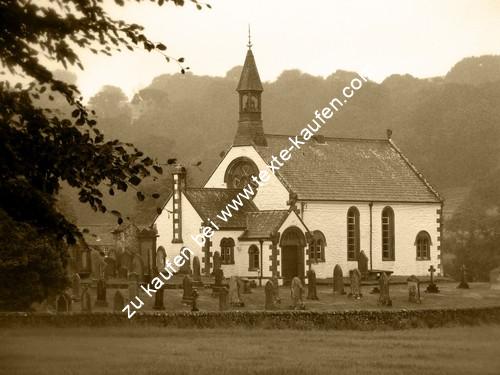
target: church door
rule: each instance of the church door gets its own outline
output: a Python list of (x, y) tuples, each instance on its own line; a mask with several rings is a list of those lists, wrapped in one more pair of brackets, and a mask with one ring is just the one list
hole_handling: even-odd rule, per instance
[(304, 261), (304, 256), (305, 238), (302, 232), (297, 227), (289, 227), (283, 234), (280, 241), (281, 253), (282, 276), (285, 283), (289, 283), (296, 275), (302, 279), (303, 279), (305, 270)]

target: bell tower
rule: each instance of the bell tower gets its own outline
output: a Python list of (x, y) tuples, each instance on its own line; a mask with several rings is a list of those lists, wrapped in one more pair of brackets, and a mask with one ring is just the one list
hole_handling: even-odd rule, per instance
[(268, 146), (264, 135), (261, 108), (261, 97), (263, 89), (251, 47), (250, 30), (249, 35), (248, 49), (241, 75), (236, 91), (239, 93), (239, 119), (237, 132), (233, 144), (235, 146), (249, 145)]

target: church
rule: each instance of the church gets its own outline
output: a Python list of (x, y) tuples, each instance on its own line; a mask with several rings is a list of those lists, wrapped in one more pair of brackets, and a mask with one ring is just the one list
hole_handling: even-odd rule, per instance
[[(390, 131), (382, 139), (357, 139), (316, 136), (293, 155), (292, 159), (274, 174), (265, 185), (259, 187), (252, 200), (247, 201), (226, 223), (216, 217), (246, 185), (266, 167), (272, 155), (287, 147), (290, 135), (265, 134), (261, 111), (263, 96), (263, 88), (251, 47), (249, 46), (239, 82), (236, 90), (239, 96), (239, 118), (233, 143), (202, 188), (189, 187), (186, 183), (186, 169), (179, 164), (174, 168), (172, 193), (154, 223), (158, 233), (155, 266), (160, 269), (167, 258), (173, 259), (186, 246), (200, 259), (202, 274), (209, 276), (213, 270), (214, 255), (220, 258), (225, 277), (238, 276), (261, 281), (275, 276), (284, 284), (296, 276), (303, 277), (308, 269), (314, 269), (318, 279), (331, 278), (334, 267), (338, 264), (345, 272), (357, 268), (360, 256), (364, 257), (369, 270), (383, 270), (396, 275), (427, 275), (429, 267), (434, 266), (442, 274), (440, 255), (443, 201), (438, 193), (392, 141)], [(211, 220), (218, 229), (203, 245), (194, 239)]]

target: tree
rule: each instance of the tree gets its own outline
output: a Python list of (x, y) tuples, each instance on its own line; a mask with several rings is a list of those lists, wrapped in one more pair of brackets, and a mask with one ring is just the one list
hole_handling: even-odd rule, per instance
[[(116, 190), (126, 191), (130, 187), (136, 189), (140, 182), (155, 171), (161, 174), (161, 167), (131, 144), (107, 139), (96, 126), (97, 122), (83, 104), (77, 86), (57, 78), (46, 66), (56, 63), (66, 67), (75, 65), (83, 69), (77, 50), (87, 49), (96, 54), (110, 54), (125, 48), (131, 50), (141, 48), (162, 53), (167, 61), (175, 61), (184, 74), (183, 58), (172, 58), (165, 53), (165, 44), (152, 42), (143, 32), (143, 27), (110, 17), (105, 11), (100, 0), (51, 0), (42, 4), (28, 0), (0, 0), (0, 21), (2, 32), (0, 36), (0, 62), (3, 75), (7, 69), (11, 75), (33, 80), (27, 85), (17, 84), (13, 87), (7, 80), (0, 83), (0, 207), (8, 218), (11, 226), (19, 225), (26, 238), (33, 239), (33, 229), (44, 243), (37, 248), (18, 246), (12, 251), (2, 252), (2, 265), (9, 263), (12, 257), (43, 250), (48, 258), (63, 258), (64, 248), (60, 242), (74, 243), (80, 232), (55, 206), (55, 197), (63, 182), (78, 190), (80, 201), (88, 204), (96, 211), (107, 212), (102, 198), (105, 191), (112, 196)], [(61, 115), (41, 105), (44, 94), (51, 100), (60, 94), (71, 108), (70, 116)], [(63, 284), (49, 281), (56, 270), (46, 268), (48, 284), (59, 290)], [(45, 296), (40, 284), (37, 293), (32, 293), (28, 299), (37, 300)], [(184, 0), (158, 0), (159, 6), (169, 2), (179, 6), (184, 5)], [(123, 221), (119, 212), (113, 211), (119, 223)], [(117, 4), (123, 6), (126, 0), (114, 0)], [(143, 193), (137, 190), (137, 198), (144, 199)], [(32, 278), (31, 283), (41, 283), (40, 279)], [(197, 0), (191, 0), (200, 9)], [(6, 220), (0, 224), (6, 226)]]

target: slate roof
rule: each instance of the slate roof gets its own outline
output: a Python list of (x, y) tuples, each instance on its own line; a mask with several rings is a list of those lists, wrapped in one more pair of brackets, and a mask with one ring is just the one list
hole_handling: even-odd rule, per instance
[(225, 209), (227, 204), (232, 202), (232, 199), (242, 190), (234, 189), (212, 188), (186, 188), (185, 195), (203, 220), (211, 219), (215, 224), (221, 228), (246, 228), (246, 213), (252, 211), (258, 211), (258, 209), (253, 202), (242, 198), (243, 205), (237, 212), (231, 211), (233, 215), (226, 223), (217, 217), (221, 210)]
[(240, 238), (241, 239), (266, 239), (271, 237), (271, 233), (277, 231), (291, 212), (287, 210), (265, 210), (267, 211), (249, 212), (247, 214), (247, 222), (246, 224), (247, 228)]
[(256, 65), (254, 57), (251, 49), (249, 48), (246, 56), (242, 71), (239, 82), (237, 87), (237, 91), (247, 90), (262, 91), (263, 89), (258, 71)]
[[(313, 139), (302, 145), (300, 150), (294, 149), (291, 157), (278, 172), (278, 176), (288, 189), (297, 194), (298, 199), (311, 200), (372, 201), (403, 202), (441, 202), (439, 195), (393, 143), (387, 139), (353, 139), (324, 137), (324, 144)], [(258, 153), (267, 161), (271, 160), (272, 155), (279, 155), (280, 150), (290, 147), (289, 136), (285, 135), (266, 135), (268, 146), (254, 146)]]

